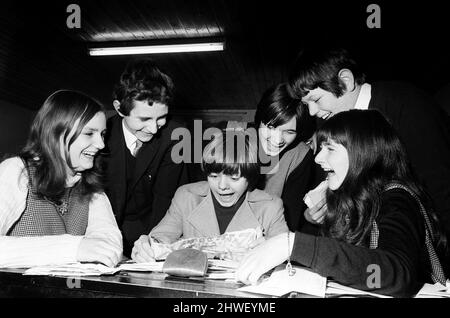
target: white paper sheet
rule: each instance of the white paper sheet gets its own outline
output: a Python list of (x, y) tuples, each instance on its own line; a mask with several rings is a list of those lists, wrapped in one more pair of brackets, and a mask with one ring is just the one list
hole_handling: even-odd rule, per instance
[(421, 298), (446, 297), (450, 298), (450, 282), (448, 279), (447, 282), (446, 286), (443, 286), (443, 285), (439, 283), (433, 284), (425, 284), (415, 297), (417, 298)]
[(119, 270), (129, 271), (148, 272), (162, 272), (162, 269), (164, 262), (160, 262), (154, 261), (155, 262), (136, 263), (132, 262), (128, 262), (120, 264), (118, 267)]
[(110, 275), (114, 274), (120, 270), (117, 268), (111, 268), (106, 266), (102, 264), (92, 263), (73, 263), (73, 264), (41, 266), (33, 267), (25, 271), (23, 275), (37, 275), (60, 276), (91, 276)]
[(392, 298), (391, 296), (383, 295), (370, 292), (357, 289), (353, 288), (334, 282), (329, 281), (327, 285), (326, 294), (329, 295), (356, 295), (354, 296), (363, 295), (367, 295), (379, 298)]
[(238, 267), (239, 263), (235, 261), (228, 260), (212, 259), (208, 259), (208, 269), (214, 269), (212, 270), (222, 269), (226, 269), (236, 271), (234, 270)]
[(303, 293), (319, 297), (325, 297), (326, 284), (327, 279), (307, 269), (295, 266), (293, 267), (296, 271), (294, 276), (289, 276), (284, 266), (275, 269), (273, 273), (266, 279), (257, 285), (246, 286), (237, 289), (241, 291), (280, 297), (291, 292), (296, 292)]

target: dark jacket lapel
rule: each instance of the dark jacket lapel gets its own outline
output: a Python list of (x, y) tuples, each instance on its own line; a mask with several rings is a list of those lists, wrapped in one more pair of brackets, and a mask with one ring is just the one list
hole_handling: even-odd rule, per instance
[(134, 188), (141, 177), (146, 173), (149, 166), (150, 166), (156, 155), (160, 146), (161, 140), (160, 135), (152, 137), (152, 140), (142, 146), (139, 154), (136, 159), (136, 164), (132, 180), (131, 180), (129, 193), (131, 194)]
[(187, 222), (197, 230), (202, 236), (207, 237), (216, 236), (220, 235), (220, 231), (212, 199), (212, 195), (208, 183), (205, 181), (195, 185), (191, 189), (192, 193), (202, 199), (198, 206), (193, 209), (187, 216)]
[(106, 159), (108, 167), (107, 172), (107, 187), (109, 194), (109, 198), (113, 207), (114, 212), (118, 219), (125, 203), (126, 189), (126, 155), (125, 151), (127, 150), (122, 129), (122, 121), (120, 116), (115, 116), (109, 120), (109, 137), (107, 137), (107, 150)]

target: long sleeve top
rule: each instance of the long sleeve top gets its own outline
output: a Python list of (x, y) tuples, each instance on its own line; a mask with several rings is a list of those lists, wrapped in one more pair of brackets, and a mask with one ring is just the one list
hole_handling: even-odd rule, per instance
[(286, 222), (291, 230), (304, 232), (310, 234), (318, 233), (318, 227), (305, 220), (304, 213), (307, 207), (303, 200), (306, 193), (317, 186), (325, 177), (322, 169), (317, 169), (319, 166), (314, 163), (314, 154), (310, 149), (301, 162), (292, 172), (288, 177), (281, 196), (284, 205)]
[(21, 216), (25, 209), (26, 199), (28, 191), (28, 176), (21, 159), (15, 157), (3, 161), (0, 165), (0, 267), (26, 267), (50, 264), (60, 264), (72, 262), (76, 262), (78, 247), (83, 237), (90, 237), (105, 238), (122, 245), (122, 236), (115, 220), (109, 200), (103, 192), (94, 194), (89, 204), (88, 225), (84, 236), (60, 235), (33, 237), (18, 237), (6, 236), (9, 230)]
[(387, 118), (398, 133), (404, 144), (413, 168), (421, 183), (425, 186), (433, 201), (436, 211), (440, 216), (448, 237), (450, 237), (450, 126), (445, 113), (427, 93), (408, 83), (400, 82), (376, 82), (372, 85), (369, 109), (375, 109), (379, 111)]
[(280, 197), (283, 201), (285, 218), (289, 228), (292, 231), (298, 230), (304, 222), (303, 212), (307, 208), (303, 201), (303, 196), (313, 187), (314, 167), (314, 159), (311, 149), (303, 142), (301, 142), (287, 151), (280, 157), (276, 173), (265, 175), (264, 185), (260, 188), (272, 195)]
[[(172, 243), (180, 239), (184, 239), (198, 237), (211, 237), (220, 235), (220, 230), (214, 207), (212, 196), (208, 182), (204, 181), (183, 185), (176, 192), (171, 205), (165, 216), (155, 228), (150, 232), (151, 236), (164, 243)], [(246, 192), (244, 201), (234, 215), (224, 232), (240, 231), (248, 229), (261, 228), (264, 234), (268, 238), (288, 231), (283, 212), (283, 205), (281, 199), (277, 197), (260, 190), (256, 189), (255, 190)]]
[[(303, 233), (297, 232), (292, 253), (292, 260), (310, 268), (322, 275), (335, 280), (340, 283), (363, 290), (370, 290), (382, 294), (404, 297), (414, 295), (427, 280), (427, 256), (426, 252), (424, 222), (418, 205), (411, 196), (402, 190), (389, 190), (382, 195), (382, 203), (377, 222), (379, 233), (378, 248), (374, 249), (354, 245), (331, 238), (310, 235)], [(379, 273), (379, 288), (373, 285), (375, 270)]]

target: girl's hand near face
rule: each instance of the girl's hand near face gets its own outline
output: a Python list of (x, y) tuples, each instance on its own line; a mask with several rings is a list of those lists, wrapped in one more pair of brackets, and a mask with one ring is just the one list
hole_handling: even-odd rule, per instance
[(324, 220), (327, 210), (326, 199), (324, 198), (320, 201), (314, 206), (310, 208), (307, 208), (304, 212), (305, 219), (309, 222), (313, 224), (322, 224)]
[(138, 263), (155, 261), (155, 257), (150, 242), (150, 237), (147, 235), (141, 235), (139, 239), (135, 241), (134, 246), (132, 250), (131, 256), (134, 261)]
[(104, 238), (88, 237), (84, 237), (81, 242), (78, 248), (77, 257), (77, 261), (82, 262), (99, 262), (109, 267), (115, 267), (121, 259), (122, 253), (122, 246), (119, 245), (110, 240)]

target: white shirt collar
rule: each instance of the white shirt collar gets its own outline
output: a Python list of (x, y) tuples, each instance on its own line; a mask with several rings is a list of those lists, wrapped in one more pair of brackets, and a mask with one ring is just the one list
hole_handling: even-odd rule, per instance
[(72, 187), (80, 180), (82, 176), (81, 173), (79, 173), (72, 176), (68, 176), (66, 179), (66, 187)]
[(364, 83), (361, 87), (354, 109), (367, 110), (369, 106), (369, 103), (371, 99), (371, 85), (367, 83)]
[(127, 147), (130, 150), (131, 154), (134, 148), (137, 139), (136, 136), (131, 133), (125, 125), (123, 118), (122, 120), (122, 128), (126, 145)]

